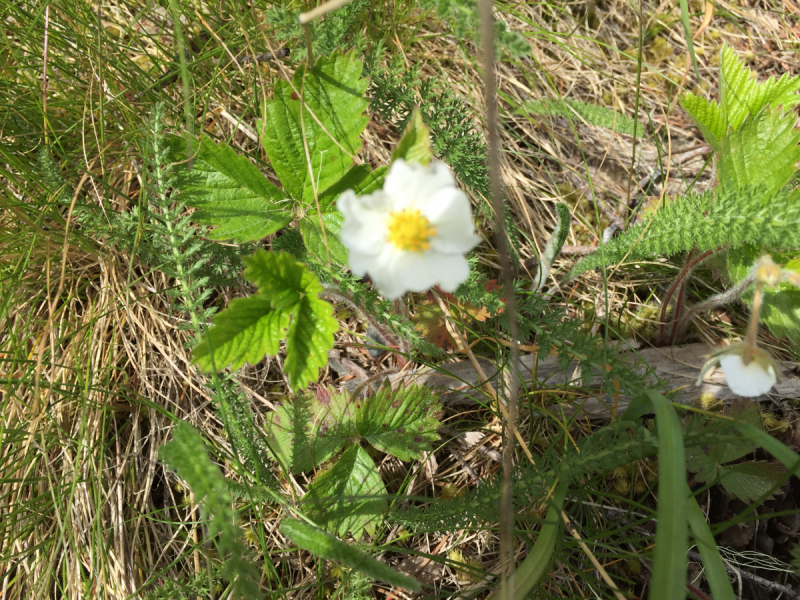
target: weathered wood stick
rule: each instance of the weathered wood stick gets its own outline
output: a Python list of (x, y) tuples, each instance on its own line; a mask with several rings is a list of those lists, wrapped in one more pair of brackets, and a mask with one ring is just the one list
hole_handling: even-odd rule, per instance
[[(620, 356), (633, 362), (640, 358), (635, 370), (644, 375), (646, 386), (673, 392), (674, 402), (691, 405), (703, 395), (709, 395), (720, 401), (727, 401), (736, 397), (726, 385), (722, 371), (719, 367), (708, 373), (700, 386), (694, 385), (700, 370), (713, 349), (705, 344), (700, 343), (666, 348), (649, 348), (636, 351), (621, 351)], [(518, 372), (525, 386), (530, 389), (532, 382), (536, 382), (534, 389), (551, 389), (555, 392), (569, 384), (588, 391), (589, 395), (561, 407), (568, 416), (578, 411), (593, 421), (609, 420), (616, 400), (599, 389), (600, 377), (585, 382), (577, 370), (577, 363), (572, 363), (565, 369), (559, 368), (557, 356), (537, 357), (530, 354), (521, 358)], [(490, 400), (481, 389), (483, 383), (469, 360), (440, 365), (437, 369), (423, 368), (407, 372), (395, 373), (369, 383), (375, 390), (388, 379), (393, 385), (418, 383), (443, 391), (441, 401), (446, 405), (486, 403)], [(759, 397), (760, 402), (771, 398), (800, 399), (800, 378), (785, 370), (769, 394)], [(509, 373), (485, 359), (479, 359), (480, 364), (495, 389), (505, 386)], [(633, 398), (621, 394), (617, 400), (616, 413), (621, 414)], [(361, 381), (351, 381), (344, 386), (352, 392), (360, 385)], [(593, 387), (597, 394), (590, 395)]]

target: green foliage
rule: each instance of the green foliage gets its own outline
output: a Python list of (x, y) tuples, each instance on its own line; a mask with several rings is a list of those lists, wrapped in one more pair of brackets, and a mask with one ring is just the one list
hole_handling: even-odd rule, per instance
[(796, 93), (800, 87), (800, 76), (794, 78), (785, 73), (780, 79), (770, 78), (765, 82), (761, 83), (756, 80), (753, 73), (738, 58), (733, 50), (727, 45), (722, 48), (720, 60), (720, 87), (721, 103), (711, 102), (689, 93), (681, 103), (698, 125), (706, 139), (716, 150), (720, 150), (722, 140), (727, 136), (729, 128), (737, 131), (748, 116), (755, 116), (769, 105), (777, 115), (777, 107), (782, 105), (785, 111), (800, 102), (800, 97)]
[[(800, 103), (800, 77), (791, 78), (787, 75), (759, 83), (728, 46), (722, 49), (720, 86), (721, 102), (711, 102), (690, 94), (683, 99), (683, 104), (717, 154), (717, 177), (719, 184), (712, 192), (702, 195), (690, 194), (666, 204), (647, 222), (629, 230), (580, 262), (571, 273), (572, 278), (596, 267), (617, 263), (625, 258), (635, 259), (694, 250), (701, 251), (723, 249), (727, 252), (728, 278), (736, 282), (747, 275), (754, 262), (754, 252), (766, 250), (772, 254), (800, 248), (800, 235), (795, 225), (800, 217), (800, 196), (789, 184), (796, 176), (796, 167), (800, 158), (800, 129), (795, 129), (796, 113), (784, 111)], [(800, 341), (800, 292), (788, 289), (766, 295), (763, 319), (777, 335), (785, 334), (794, 341)]]
[(579, 118), (594, 126), (601, 127), (632, 136), (643, 137), (645, 125), (626, 115), (617, 112), (606, 107), (587, 103), (574, 99), (564, 98), (558, 101), (549, 99), (531, 100), (519, 107), (516, 112), (527, 116), (533, 114), (547, 116), (556, 116), (571, 119)]
[(690, 497), (692, 491), (686, 486), (685, 493), (688, 499), (687, 508), (687, 520), (691, 533), (694, 538), (702, 559), (706, 577), (713, 596), (719, 600), (735, 600), (735, 595), (726, 568), (706, 519), (705, 515), (694, 497)]
[(356, 400), (347, 394), (320, 387), (313, 393), (300, 394), (293, 401), (284, 403), (271, 415), (266, 428), (267, 439), (278, 461), (286, 468), (296, 472), (308, 471), (325, 463), (348, 444), (352, 444), (331, 468), (318, 475), (304, 498), (314, 519), (328, 529), (344, 534), (348, 529), (358, 538), (364, 529), (373, 533), (376, 519), (387, 510), (384, 498), (367, 498), (368, 494), (384, 496), (386, 491), (373, 461), (357, 444), (363, 439), (379, 450), (405, 460), (418, 460), (438, 437), (439, 418), (442, 414), (435, 395), (429, 388), (414, 386), (393, 391), (389, 386), (384, 386), (375, 394)]
[(537, 277), (536, 289), (541, 290), (545, 283), (554, 263), (564, 244), (568, 235), (570, 228), (571, 215), (568, 205), (561, 203), (557, 203), (556, 208), (558, 217), (555, 228), (549, 239), (539, 262), (539, 266)]
[[(782, 479), (784, 470), (776, 465), (759, 461), (731, 464), (756, 450), (759, 446), (751, 440), (739, 437), (731, 439), (722, 439), (716, 443), (688, 448), (686, 454), (688, 471), (696, 473), (695, 477), (699, 482), (718, 483), (730, 494), (737, 497), (745, 503), (749, 503), (765, 494)], [(738, 401), (731, 406), (728, 415), (739, 420), (760, 428), (761, 422), (760, 412), (757, 404), (745, 401)], [(714, 425), (706, 425), (713, 429)]]
[(328, 460), (348, 443), (364, 439), (379, 450), (396, 456), (402, 460), (421, 459), (422, 453), (431, 449), (430, 443), (439, 438), (437, 433), (441, 412), (436, 397), (429, 388), (416, 386), (394, 390), (385, 385), (376, 393), (359, 400), (352, 399), (348, 393), (337, 393), (326, 388), (318, 388), (316, 392), (298, 395), (293, 401), (284, 403), (272, 415), (267, 427), (267, 436), (278, 460), (294, 472), (309, 471)]
[[(284, 190), (277, 188), (245, 157), (239, 155), (224, 142), (216, 143), (205, 135), (195, 156), (188, 156), (187, 140), (175, 136), (172, 140), (171, 160), (177, 164), (177, 185), (182, 191), (181, 199), (188, 204), (201, 209), (193, 215), (197, 222), (216, 227), (209, 235), (213, 239), (241, 242), (257, 240), (281, 230), (296, 218), (306, 252), (319, 261), (346, 263), (346, 250), (338, 239), (343, 217), (335, 208), (335, 201), (340, 193), (350, 188), (361, 194), (368, 193), (381, 186), (386, 169), (382, 168), (371, 171), (368, 165), (353, 165), (353, 159), (362, 147), (361, 136), (369, 119), (364, 113), (368, 103), (363, 97), (368, 82), (361, 77), (362, 63), (352, 53), (346, 54), (336, 51), (329, 56), (321, 58), (308, 73), (303, 65), (295, 73), (292, 82), (278, 80), (271, 100), (265, 101), (264, 118), (258, 124), (265, 150)], [(292, 247), (301, 255), (305, 255), (296, 244)]]
[[(456, 38), (460, 40), (471, 38), (479, 45), (481, 43), (477, 0), (423, 0), (420, 4), (424, 9), (435, 8), (439, 18), (451, 27)], [(497, 46), (496, 54), (499, 57), (504, 50), (513, 58), (520, 58), (530, 53), (530, 45), (524, 36), (516, 32), (510, 31), (506, 22), (498, 19), (495, 23), (495, 38)]]
[(687, 509), (687, 490), (683, 433), (676, 413), (666, 398), (656, 392), (647, 389), (647, 394), (653, 404), (658, 430), (659, 487), (658, 492), (657, 522), (652, 577), (649, 597), (654, 600), (684, 600), (686, 596), (685, 586), (687, 567), (688, 532)]
[(388, 508), (386, 497), (387, 492), (373, 459), (359, 446), (350, 446), (331, 468), (320, 473), (308, 488), (307, 493), (303, 496), (302, 504), (307, 514), (325, 529), (342, 536), (350, 531), (355, 539), (359, 539), (364, 531), (373, 536), (376, 527)]
[(308, 74), (304, 65), (297, 69), (291, 83), (281, 80), (276, 83), (272, 100), (266, 102), (264, 121), (259, 122), (258, 129), (271, 164), (287, 193), (297, 201), (312, 204), (316, 195), (340, 180), (353, 164), (353, 158), (362, 147), (360, 136), (369, 121), (364, 112), (369, 103), (362, 97), (367, 88), (367, 81), (361, 78), (362, 64), (352, 52), (347, 54), (337, 51), (328, 57), (321, 57)]
[(286, 194), (269, 182), (259, 170), (244, 156), (239, 155), (226, 143), (216, 143), (204, 134), (201, 139), (197, 153), (191, 157), (191, 170), (187, 161), (187, 139), (177, 136), (171, 136), (171, 159), (183, 167), (177, 169), (177, 187), (182, 191), (180, 199), (188, 205), (201, 209), (193, 214), (193, 219), (200, 223), (216, 226), (209, 234), (210, 239), (242, 242), (258, 240), (284, 227), (292, 220), (291, 201)]
[(476, 124), (468, 106), (448, 88), (440, 85), (432, 78), (420, 79), (420, 65), (407, 69), (400, 56), (393, 56), (387, 66), (372, 68), (370, 86), (368, 94), (371, 98), (369, 110), (383, 119), (394, 123), (398, 130), (404, 131), (413, 114), (414, 108), (419, 105), (423, 122), (429, 127), (433, 155), (450, 165), (458, 179), (474, 192), (488, 197), (489, 184), (486, 158), (487, 152), (483, 136)]
[(409, 162), (415, 162), (424, 165), (428, 165), (432, 157), (430, 141), (430, 131), (423, 121), (419, 109), (415, 107), (412, 112), (412, 116), (402, 137), (395, 148), (392, 154), (392, 160), (403, 159)]
[(277, 354), (281, 340), (286, 340), (286, 358), (284, 366), (290, 385), (299, 390), (317, 376), (318, 369), (326, 364), (328, 351), (333, 347), (333, 334), (338, 328), (338, 322), (333, 316), (333, 308), (317, 296), (323, 290), (316, 276), (288, 254), (258, 251), (254, 256), (244, 259), (248, 267), (243, 274), (245, 278), (259, 287), (257, 295), (233, 300), (225, 311), (215, 316), (213, 325), (194, 349), (194, 360), (203, 370), (220, 369), (229, 364), (236, 370), (246, 362), (256, 364), (266, 354)]
[(737, 129), (732, 129), (720, 144), (717, 174), (721, 187), (734, 190), (743, 189), (748, 186), (759, 186), (767, 198), (782, 189), (791, 179), (800, 156), (800, 129), (795, 129), (796, 115), (792, 113), (782, 116), (779, 110), (768, 108), (749, 118)]
[[(328, 56), (338, 49), (354, 47), (356, 54), (361, 54), (367, 42), (363, 31), (365, 23), (369, 23), (372, 4), (369, 0), (354, 0), (312, 23), (312, 49), (315, 57)], [(281, 44), (285, 43), (296, 44), (305, 49), (305, 41), (302, 29), (298, 22), (299, 10), (291, 10), (284, 4), (280, 6), (269, 6), (266, 10), (266, 21), (276, 28), (273, 34), (276, 42)], [(305, 53), (294, 51), (291, 60), (298, 62), (305, 59)]]
[[(578, 449), (569, 448), (562, 452), (555, 448), (549, 449), (535, 466), (523, 464), (517, 466), (512, 476), (515, 511), (531, 504), (531, 499), (544, 498), (558, 479), (568, 485), (577, 480), (591, 476), (604, 477), (620, 467), (657, 454), (657, 443), (655, 437), (645, 428), (636, 422), (620, 420), (598, 430), (590, 436), (581, 440)], [(456, 500), (435, 502), (421, 506), (413, 506), (390, 515), (391, 519), (409, 528), (444, 528), (450, 530), (480, 527), (482, 523), (497, 521), (497, 509), (501, 492), (500, 478), (494, 476)]]
[(703, 251), (727, 245), (762, 244), (766, 246), (789, 248), (800, 246), (800, 230), (796, 227), (800, 214), (800, 195), (795, 192), (764, 193), (761, 188), (746, 187), (738, 190), (718, 189), (716, 193), (690, 194), (665, 204), (646, 222), (630, 228), (625, 233), (605, 244), (602, 252), (596, 252), (581, 260), (573, 269), (570, 276), (574, 277), (597, 267), (615, 263), (626, 257), (629, 261), (663, 254), (672, 255), (693, 249)]
[(514, 577), (514, 600), (525, 600), (529, 594), (548, 572), (556, 542), (561, 531), (562, 521), (561, 514), (565, 497), (569, 486), (563, 482), (555, 491), (549, 508), (535, 544), (528, 555), (516, 570)]
[(223, 574), (232, 584), (235, 597), (247, 599), (263, 597), (259, 589), (258, 582), (260, 578), (254, 563), (248, 560), (246, 547), (241, 538), (243, 534), (236, 524), (236, 515), (232, 507), (232, 499), (225, 484), (225, 479), (217, 467), (209, 458), (201, 435), (193, 427), (179, 420), (174, 430), (174, 439), (160, 449), (160, 455), (163, 461), (178, 473), (180, 477), (187, 481), (201, 507), (201, 514), (211, 539), (213, 539), (221, 555), (225, 560)]
[(355, 405), (346, 393), (336, 393), (324, 388), (319, 388), (315, 394), (307, 392), (296, 395), (294, 399), (283, 403), (271, 414), (267, 423), (266, 432), (267, 439), (276, 459), (286, 468), (296, 473), (307, 471), (317, 468), (342, 449), (348, 441), (355, 439), (357, 435), (354, 417)]
[(362, 573), (371, 578), (388, 583), (396, 587), (417, 592), (420, 588), (420, 584), (415, 580), (394, 570), (383, 563), (317, 528), (297, 519), (284, 519), (281, 524), (281, 532), (295, 542), (299, 547), (327, 560), (335, 561)]

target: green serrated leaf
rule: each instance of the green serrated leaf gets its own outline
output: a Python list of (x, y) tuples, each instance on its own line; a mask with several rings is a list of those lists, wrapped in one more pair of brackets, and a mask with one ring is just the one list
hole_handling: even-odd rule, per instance
[[(292, 387), (299, 389), (306, 387), (308, 383), (317, 377), (318, 370), (327, 363), (328, 353), (334, 346), (334, 334), (339, 328), (339, 324), (334, 315), (333, 307), (318, 297), (316, 293), (308, 293), (298, 302), (287, 336), (287, 350), (284, 371)], [(303, 281), (312, 280), (318, 288), (313, 292), (322, 291), (322, 288), (313, 272), (307, 271)], [(312, 286), (306, 286), (307, 290)]]
[[(718, 440), (710, 439), (707, 444), (685, 448), (688, 470), (695, 473), (697, 481), (714, 483), (718, 481), (724, 465), (741, 458), (757, 449), (756, 445), (749, 439), (740, 436), (733, 439)], [(747, 400), (737, 400), (725, 410), (726, 415), (761, 428), (761, 414), (757, 404)], [(704, 426), (703, 431), (709, 428)]]
[(719, 482), (727, 492), (748, 504), (760, 498), (778, 486), (784, 477), (785, 469), (776, 464), (764, 462), (748, 462), (721, 467)]
[(334, 212), (323, 213), (322, 220), (324, 224), (325, 237), (317, 214), (312, 211), (299, 222), (299, 228), (303, 236), (307, 250), (321, 262), (327, 262), (330, 251), (330, 258), (340, 264), (347, 264), (347, 251), (339, 238), (344, 220), (344, 215), (338, 211)]
[[(765, 289), (762, 299), (762, 305), (760, 319), (778, 337), (785, 336), (795, 344), (800, 344), (800, 291), (785, 284), (776, 289)], [(756, 260), (765, 250), (759, 246), (746, 245), (738, 248), (733, 248), (727, 252), (726, 263), (729, 278), (733, 281), (739, 281), (747, 276)], [(782, 253), (769, 250), (769, 252), (778, 263), (790, 261), (794, 253)], [(751, 305), (753, 295), (751, 290), (743, 297)]]
[(795, 345), (800, 344), (800, 290), (792, 289), (775, 291), (768, 291), (764, 294), (762, 308), (760, 316), (762, 322), (764, 322), (777, 337), (785, 336)]
[(327, 560), (338, 562), (374, 579), (385, 582), (398, 588), (414, 591), (419, 591), (421, 586), (416, 580), (398, 572), (385, 564), (317, 528), (297, 519), (284, 519), (281, 524), (281, 532), (295, 542), (299, 547)]
[(800, 97), (796, 93), (800, 86), (800, 77), (790, 77), (787, 73), (779, 79), (770, 78), (765, 82), (758, 82), (753, 72), (745, 66), (730, 46), (725, 45), (722, 50), (720, 61), (720, 91), (723, 109), (728, 126), (737, 131), (749, 115), (756, 115), (769, 105), (776, 114), (778, 105), (782, 105), (784, 110), (800, 103)]
[(778, 110), (767, 109), (746, 120), (738, 130), (732, 130), (721, 144), (717, 172), (720, 183), (725, 188), (740, 189), (750, 185), (763, 187), (765, 198), (784, 187), (795, 173), (795, 167), (800, 158), (800, 129), (795, 129), (796, 115), (790, 114), (782, 117)]
[(415, 162), (424, 165), (428, 165), (433, 157), (433, 153), (431, 148), (430, 131), (423, 121), (418, 107), (415, 107), (409, 120), (405, 132), (392, 153), (392, 161), (399, 159), (403, 159), (408, 162)]
[(417, 385), (393, 391), (389, 386), (381, 387), (377, 394), (360, 401), (360, 406), (356, 413), (358, 433), (377, 449), (407, 461), (421, 458), (422, 452), (431, 450), (431, 443), (438, 439), (439, 419), (442, 413), (436, 394), (426, 387)]
[(260, 239), (288, 225), (292, 218), (291, 201), (285, 193), (270, 183), (246, 157), (238, 154), (226, 143), (215, 143), (210, 137), (202, 136), (198, 152), (191, 158), (192, 170), (188, 169), (185, 138), (173, 135), (170, 140), (171, 152), (170, 159), (177, 163), (174, 168), (177, 179), (176, 186), (181, 192), (181, 198), (189, 205), (200, 209), (191, 217), (197, 222), (217, 227), (208, 234), (211, 240), (234, 240), (239, 243)]
[[(282, 80), (276, 84), (272, 100), (266, 102), (264, 121), (259, 121), (258, 128), (269, 159), (285, 190), (295, 199), (310, 204), (314, 199), (314, 185), (319, 194), (340, 180), (347, 173), (362, 145), (361, 136), (369, 120), (365, 113), (368, 102), (363, 96), (369, 83), (361, 77), (362, 65), (353, 52), (345, 54), (337, 51), (328, 57), (321, 57), (309, 73), (303, 65), (297, 69), (291, 83)], [(303, 100), (302, 112), (300, 94)]]
[(310, 517), (329, 531), (343, 535), (349, 531), (358, 540), (365, 530), (372, 536), (376, 526), (388, 509), (386, 498), (387, 491), (373, 460), (360, 446), (353, 446), (346, 450), (334, 466), (320, 474), (310, 485), (306, 494), (303, 498), (303, 503)]
[(709, 101), (692, 93), (688, 93), (681, 101), (681, 105), (686, 110), (697, 125), (706, 141), (710, 144), (715, 151), (719, 151), (721, 142), (725, 135), (727, 128), (727, 123), (719, 103)]
[(219, 370), (230, 364), (235, 371), (245, 363), (256, 364), (267, 354), (275, 355), (278, 351), (280, 342), (285, 336), (289, 326), (291, 317), (290, 308), (274, 309), (270, 300), (259, 296), (233, 299), (226, 309), (213, 318), (213, 325), (205, 334), (193, 351), (193, 362), (205, 371), (215, 369)]
[[(331, 211), (339, 195), (345, 191), (351, 189), (355, 189), (365, 180), (369, 177), (371, 172), (369, 165), (363, 164), (355, 165), (337, 182), (326, 189), (319, 197), (319, 201), (320, 207), (323, 212), (327, 212)], [(313, 212), (316, 208), (312, 208), (309, 212)]]
[(291, 401), (284, 402), (271, 414), (266, 427), (266, 436), (269, 446), (279, 461), (287, 468), (296, 473), (308, 471), (317, 468), (342, 449), (348, 441), (356, 439), (358, 435), (354, 423), (354, 403), (351, 403), (347, 394), (338, 394), (326, 388), (320, 388), (314, 393), (300, 393)]
[(266, 354), (276, 354), (281, 340), (286, 339), (287, 343), (284, 370), (291, 386), (298, 390), (307, 386), (327, 360), (327, 353), (333, 346), (333, 333), (339, 328), (331, 306), (318, 297), (323, 288), (314, 274), (287, 253), (278, 253), (259, 250), (252, 257), (243, 259), (248, 266), (244, 275), (260, 287), (257, 295), (233, 300), (226, 309), (214, 317), (212, 326), (194, 349), (193, 360), (202, 370), (220, 369), (230, 364), (233, 369), (239, 369), (246, 361), (254, 365)]

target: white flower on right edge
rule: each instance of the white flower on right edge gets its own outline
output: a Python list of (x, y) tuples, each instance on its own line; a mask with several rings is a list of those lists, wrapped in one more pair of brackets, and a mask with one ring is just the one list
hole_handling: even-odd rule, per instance
[(336, 205), (345, 217), (340, 236), (341, 242), (348, 250), (348, 261), (351, 271), (359, 277), (367, 273), (384, 296), (389, 299), (397, 299), (407, 291), (422, 292), (438, 284), (444, 291), (451, 292), (469, 276), (469, 267), (464, 254), (471, 250), (481, 239), (476, 235), (469, 198), (457, 187), (454, 177), (445, 163), (435, 162), (427, 166), (398, 159), (392, 163), (382, 189), (368, 195), (358, 196), (351, 190), (342, 193)]
[(722, 369), (728, 386), (735, 394), (744, 397), (756, 397), (768, 393), (776, 382), (779, 369), (777, 364), (771, 355), (766, 351), (756, 346), (749, 346), (745, 344), (735, 344), (716, 353), (704, 366), (697, 381), (698, 386), (705, 375), (718, 361)]

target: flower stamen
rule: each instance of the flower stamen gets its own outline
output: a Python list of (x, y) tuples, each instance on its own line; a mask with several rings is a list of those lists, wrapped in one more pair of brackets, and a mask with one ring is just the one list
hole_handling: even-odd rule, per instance
[(390, 214), (389, 233), (388, 240), (398, 248), (405, 251), (416, 252), (426, 251), (430, 249), (430, 239), (436, 235), (436, 230), (427, 218), (423, 216), (419, 210), (404, 209)]

